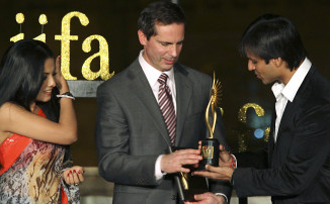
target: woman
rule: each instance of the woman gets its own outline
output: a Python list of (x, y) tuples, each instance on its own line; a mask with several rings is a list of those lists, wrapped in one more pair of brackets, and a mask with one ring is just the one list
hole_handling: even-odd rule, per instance
[[(77, 123), (72, 101), (74, 97), (70, 94), (68, 85), (60, 70), (60, 58), (58, 57), (55, 64), (53, 54), (47, 45), (40, 41), (25, 39), (17, 42), (10, 47), (3, 57), (0, 67), (0, 159), (1, 166), (0, 173), (0, 203), (60, 203), (62, 199), (67, 200), (68, 195), (73, 189), (67, 189), (61, 177), (69, 184), (77, 184), (83, 180), (83, 169), (76, 166), (63, 170), (65, 153), (69, 151), (65, 145), (69, 145), (77, 140)], [(59, 100), (58, 122), (53, 122), (56, 118), (56, 112), (51, 102), (53, 88), (58, 88)], [(76, 194), (71, 203), (79, 202)], [(53, 120), (47, 119), (45, 112), (48, 112), (47, 116)]]

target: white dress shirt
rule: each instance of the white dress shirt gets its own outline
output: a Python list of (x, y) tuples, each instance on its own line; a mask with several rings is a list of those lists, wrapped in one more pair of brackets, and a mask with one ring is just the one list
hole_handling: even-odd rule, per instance
[[(160, 76), (162, 72), (153, 67), (143, 58), (142, 53), (143, 55), (143, 50), (141, 50), (138, 59), (141, 66), (146, 76), (151, 87), (155, 97), (158, 103), (159, 82), (157, 81)], [(172, 94), (172, 98), (174, 106), (174, 108), (176, 113), (176, 93), (175, 86), (174, 73), (173, 69), (169, 69), (171, 70), (165, 72), (169, 77), (167, 80), (167, 84), (170, 89)], [(156, 180), (160, 180), (167, 173), (162, 173), (160, 165), (161, 159), (163, 155), (160, 155), (157, 159), (155, 165), (155, 174)]]
[[(146, 76), (154, 94), (157, 101), (158, 101), (159, 85), (160, 85), (158, 81), (157, 81), (160, 76), (163, 72), (160, 71), (153, 67), (149, 64), (146, 61), (142, 56), (143, 50), (140, 53), (139, 58), (139, 62)], [(175, 84), (174, 73), (173, 69), (168, 70), (170, 71), (165, 71), (164, 73), (168, 74), (167, 85), (170, 89), (172, 95), (173, 105), (174, 103), (175, 113), (176, 111), (176, 93)]]
[(288, 101), (293, 102), (294, 98), (311, 67), (312, 63), (311, 62), (308, 58), (305, 58), (303, 62), (297, 69), (297, 70), (292, 77), (289, 82), (285, 85), (281, 83), (276, 82), (271, 88), (274, 95), (276, 99), (275, 106), (276, 116), (275, 125), (274, 140), (276, 143), (279, 128), (284, 111)]

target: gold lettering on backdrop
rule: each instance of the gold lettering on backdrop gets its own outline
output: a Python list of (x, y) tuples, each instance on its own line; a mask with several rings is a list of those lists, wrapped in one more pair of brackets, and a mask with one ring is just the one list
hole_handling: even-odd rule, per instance
[[(243, 123), (246, 124), (247, 120), (247, 115), (246, 115), (248, 108), (253, 108), (258, 117), (263, 116), (264, 116), (265, 112), (263, 108), (259, 105), (255, 103), (246, 103), (239, 109), (238, 116), (238, 120)], [(238, 140), (239, 152), (243, 152), (247, 150), (247, 131), (243, 131), (245, 132), (240, 132), (238, 136)], [(270, 131), (270, 127), (267, 127), (264, 132), (264, 141), (268, 141)]]
[[(15, 43), (16, 42), (20, 40), (24, 39), (24, 33), (22, 33), (22, 25), (25, 20), (25, 18), (24, 14), (20, 13), (19, 13), (17, 14), (16, 15), (16, 21), (19, 25), (20, 23), (20, 33), (10, 38), (10, 41)], [(46, 42), (46, 35), (43, 30), (44, 26), (44, 25), (48, 23), (47, 16), (45, 14), (41, 14), (39, 17), (39, 23), (41, 26), (41, 34), (33, 39), (38, 40), (43, 42)]]
[[(84, 40), (82, 45), (82, 49), (85, 53), (89, 53), (91, 50), (91, 42), (96, 39), (99, 43), (99, 52), (95, 53), (91, 56), (87, 58), (83, 64), (81, 69), (83, 77), (88, 80), (96, 80), (99, 76), (102, 80), (106, 80), (112, 77), (116, 73), (113, 71), (110, 75), (109, 68), (109, 48), (108, 44), (106, 40), (103, 36), (97, 35), (91, 35)], [(55, 35), (54, 39), (61, 42), (61, 59), (62, 73), (66, 80), (77, 80), (77, 77), (71, 75), (70, 70), (70, 41), (77, 41), (79, 37), (76, 35), (71, 35), (71, 19), (75, 17), (78, 18), (83, 26), (87, 26), (89, 24), (89, 20), (85, 14), (77, 11), (73, 11), (65, 15), (62, 20), (61, 25), (61, 35)], [(20, 26), (20, 33), (10, 38), (10, 42), (16, 42), (20, 40), (24, 39), (24, 34), (22, 31), (22, 25), (25, 20), (25, 16), (21, 13), (16, 13), (16, 21)], [(47, 17), (44, 13), (39, 16), (39, 23), (41, 26), (41, 34), (34, 38), (34, 39), (42, 41), (46, 43), (46, 35), (44, 32), (44, 27), (48, 22)], [(95, 72), (91, 71), (91, 64), (94, 59), (99, 57), (100, 61), (100, 67), (99, 71)]]
[[(94, 54), (87, 59), (84, 63), (82, 67), (82, 75), (83, 75), (85, 79), (92, 80), (97, 79), (100, 75), (101, 79), (106, 80), (110, 78), (114, 75), (113, 71), (110, 75), (109, 70), (109, 62), (108, 45), (103, 37), (99, 35), (92, 35), (85, 39), (82, 46), (83, 51), (87, 53), (91, 51), (91, 43), (94, 39), (99, 41), (99, 48), (100, 52)], [(91, 63), (93, 59), (97, 58), (98, 56), (100, 59), (100, 70), (96, 73), (91, 71), (90, 66)]]
[(71, 33), (71, 20), (73, 17), (77, 17), (80, 21), (80, 22), (83, 26), (87, 26), (89, 23), (89, 21), (86, 15), (82, 13), (74, 11), (67, 14), (63, 17), (62, 22), (62, 31), (61, 35), (55, 35), (55, 40), (57, 40), (61, 41), (61, 67), (63, 76), (68, 80), (77, 80), (77, 77), (73, 77), (70, 72), (70, 41), (77, 41), (78, 39), (78, 35), (70, 35)]
[(264, 116), (265, 112), (263, 108), (259, 105), (255, 103), (247, 103), (242, 106), (244, 107), (241, 107), (238, 113), (238, 117), (239, 121), (243, 122), (241, 123), (246, 123), (246, 119), (247, 119), (246, 113), (248, 109), (249, 108), (253, 108), (258, 116)]
[(44, 24), (45, 26), (48, 22), (47, 17), (45, 14), (41, 14), (39, 17), (39, 23), (41, 26), (41, 34), (33, 39), (38, 40), (39, 40), (43, 42), (46, 42), (46, 34), (44, 32)]
[(24, 39), (24, 33), (22, 33), (22, 24), (24, 23), (25, 19), (24, 14), (20, 13), (18, 13), (16, 14), (16, 18), (15, 18), (17, 23), (20, 25), (20, 33), (10, 38), (10, 42), (16, 42), (20, 40)]

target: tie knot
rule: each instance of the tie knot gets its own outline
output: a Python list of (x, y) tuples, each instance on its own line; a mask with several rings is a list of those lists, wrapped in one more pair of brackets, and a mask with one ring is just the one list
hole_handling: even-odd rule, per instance
[(158, 79), (158, 82), (163, 85), (166, 85), (166, 82), (168, 78), (168, 75), (164, 73), (162, 73)]

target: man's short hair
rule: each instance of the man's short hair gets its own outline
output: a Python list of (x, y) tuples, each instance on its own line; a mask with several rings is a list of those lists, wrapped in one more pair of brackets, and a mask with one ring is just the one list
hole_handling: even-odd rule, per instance
[(152, 35), (157, 35), (157, 32), (155, 28), (155, 24), (159, 23), (165, 25), (167, 25), (175, 23), (179, 24), (181, 23), (185, 24), (185, 16), (183, 11), (181, 7), (178, 5), (169, 1), (157, 1), (159, 2), (154, 2), (150, 4), (144, 9), (142, 11), (140, 14), (138, 21), (138, 29), (142, 31), (147, 38), (148, 41)]
[(288, 19), (282, 16), (271, 14), (266, 14), (259, 17), (254, 21), (250, 24), (244, 33), (242, 38), (240, 47), (240, 51), (243, 56), (247, 56), (247, 53), (251, 53), (265, 60), (268, 65), (269, 59), (275, 59), (280, 57), (287, 62), (289, 68), (292, 70), (299, 67), (299, 65), (303, 59), (307, 56), (307, 52), (305, 49), (300, 36), (294, 24)]

